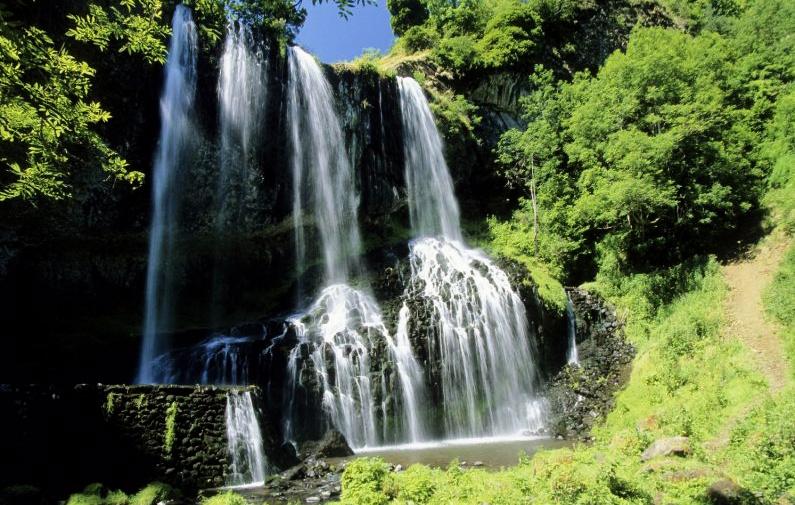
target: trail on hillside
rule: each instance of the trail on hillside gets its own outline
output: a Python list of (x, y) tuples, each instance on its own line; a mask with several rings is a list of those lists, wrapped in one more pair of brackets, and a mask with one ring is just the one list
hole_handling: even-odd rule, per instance
[(746, 256), (723, 266), (725, 278), (730, 291), (725, 306), (728, 323), (725, 331), (726, 337), (738, 339), (752, 351), (760, 371), (765, 375), (772, 390), (777, 391), (785, 386), (790, 375), (783, 342), (780, 337), (778, 325), (765, 314), (762, 298), (765, 290), (772, 280), (788, 247), (788, 240), (782, 236), (775, 233), (761, 243)]

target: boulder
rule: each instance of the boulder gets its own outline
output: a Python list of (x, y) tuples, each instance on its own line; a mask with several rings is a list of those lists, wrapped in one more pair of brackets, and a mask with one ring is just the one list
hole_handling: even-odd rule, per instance
[(654, 458), (664, 456), (687, 456), (690, 452), (690, 445), (688, 437), (679, 436), (659, 439), (654, 442), (642, 453), (641, 458), (643, 462), (648, 461)]
[(320, 441), (312, 442), (305, 442), (301, 449), (302, 457), (326, 458), (354, 456), (354, 453), (348, 444), (344, 436), (337, 430), (332, 428), (326, 431), (323, 437)]
[(742, 489), (734, 482), (728, 478), (724, 478), (713, 483), (707, 490), (707, 495), (710, 503), (717, 505), (733, 505), (741, 503), (742, 499)]

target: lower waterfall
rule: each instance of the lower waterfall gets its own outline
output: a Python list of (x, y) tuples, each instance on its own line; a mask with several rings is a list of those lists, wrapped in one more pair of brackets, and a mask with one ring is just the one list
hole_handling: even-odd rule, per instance
[(539, 380), (535, 365), (533, 336), (529, 331), (524, 303), (511, 286), (507, 275), (480, 251), (469, 249), (459, 242), (433, 238), (420, 238), (410, 245), (411, 278), (409, 290), (412, 296), (419, 297), (431, 309), (432, 321), (428, 327), (415, 329), (416, 333), (425, 334), (432, 376), (441, 384), (440, 405), (445, 436), (449, 438), (508, 436), (539, 432), (543, 426), (543, 401), (534, 394)]
[(227, 396), (226, 421), (229, 460), (230, 464), (227, 480), (228, 485), (236, 486), (258, 484), (263, 483), (269, 466), (264, 453), (264, 448), (262, 434), (253, 402), (251, 392), (230, 391)]

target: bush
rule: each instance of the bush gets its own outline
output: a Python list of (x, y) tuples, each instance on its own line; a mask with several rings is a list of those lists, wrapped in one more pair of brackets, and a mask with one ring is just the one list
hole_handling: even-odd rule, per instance
[(202, 505), (248, 505), (248, 503), (244, 497), (234, 492), (229, 491), (211, 497), (202, 499), (201, 502)]
[(432, 28), (425, 26), (413, 26), (406, 31), (399, 39), (399, 43), (406, 52), (417, 52), (433, 48), (439, 42), (440, 38), (439, 34)]
[(153, 482), (148, 485), (133, 495), (130, 501), (130, 505), (155, 505), (159, 502), (176, 497), (179, 494), (170, 485), (159, 482)]
[(391, 497), (385, 492), (390, 485), (390, 468), (381, 458), (358, 458), (351, 462), (346, 468), (342, 477), (342, 489), (341, 500), (342, 504), (359, 505), (380, 505), (388, 503)]

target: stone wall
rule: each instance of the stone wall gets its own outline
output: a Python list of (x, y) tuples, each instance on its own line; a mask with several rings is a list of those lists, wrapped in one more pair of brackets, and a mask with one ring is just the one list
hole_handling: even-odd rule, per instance
[[(0, 485), (32, 484), (57, 497), (81, 489), (88, 483), (97, 482), (123, 489), (136, 489), (154, 480), (163, 481), (187, 491), (224, 484), (228, 466), (225, 414), (228, 387), (202, 386), (130, 386), (83, 385), (69, 387), (35, 386), (0, 386), (0, 450), (4, 467), (0, 475)], [(266, 446), (273, 443), (269, 422), (260, 415)], [(257, 387), (239, 388), (251, 392), (259, 409), (260, 395)]]

